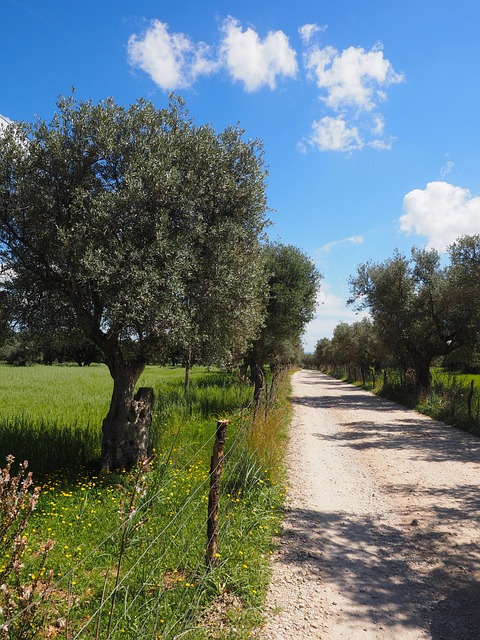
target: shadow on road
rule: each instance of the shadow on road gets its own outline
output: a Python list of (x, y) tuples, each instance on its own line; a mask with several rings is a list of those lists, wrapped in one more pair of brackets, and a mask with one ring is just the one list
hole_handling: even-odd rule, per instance
[[(408, 631), (426, 629), (433, 640), (480, 640), (480, 583), (475, 577), (478, 573), (478, 538), (463, 534), (462, 528), (477, 526), (480, 512), (480, 488), (460, 476), (454, 489), (442, 485), (441, 466), (438, 466), (438, 482), (431, 486), (420, 486), (407, 476), (406, 483), (397, 484), (388, 476), (384, 488), (391, 494), (407, 498), (414, 495), (413, 510), (420, 504), (428, 505), (428, 518), (416, 522), (407, 517), (405, 526), (387, 524), (383, 516), (309, 510), (302, 508), (292, 508), (287, 512), (284, 542), (281, 547), (279, 561), (318, 575), (320, 585), (326, 582), (332, 584), (335, 592), (347, 595), (353, 602), (343, 614), (361, 622), (365, 617), (385, 629), (402, 626)], [(408, 451), (410, 459), (434, 464), (447, 461), (478, 465), (480, 458), (480, 439), (353, 386), (316, 372), (302, 372), (299, 382), (306, 386), (304, 395), (297, 394), (292, 397), (293, 405), (325, 410), (314, 437), (356, 451), (379, 450)]]
[[(480, 438), (410, 410), (398, 404), (327, 376), (312, 371), (305, 374), (316, 376), (313, 380), (303, 379), (302, 384), (310, 384), (318, 387), (318, 395), (292, 396), (291, 400), (294, 405), (330, 410), (336, 410), (341, 431), (335, 434), (316, 434), (319, 438), (343, 441), (341, 445), (359, 450), (375, 448), (411, 450), (413, 457), (431, 462), (442, 462), (446, 460), (453, 460), (476, 463), (480, 462)], [(365, 419), (365, 413), (359, 421), (342, 422), (341, 412), (349, 412), (359, 410), (370, 412), (371, 420)], [(328, 389), (335, 389), (335, 395), (328, 395)], [(411, 417), (405, 418), (406, 413)]]
[(439, 567), (433, 549), (431, 534), (410, 528), (400, 529), (385, 525), (371, 517), (355, 516), (339, 513), (323, 513), (311, 510), (291, 509), (287, 513), (286, 529), (279, 562), (291, 564), (317, 574), (319, 579), (334, 584), (336, 592), (348, 594), (354, 599), (353, 606), (342, 613), (360, 621), (367, 619), (384, 628), (402, 626), (406, 629), (429, 628), (433, 640), (478, 640), (480, 583), (472, 580), (456, 554), (449, 566)]

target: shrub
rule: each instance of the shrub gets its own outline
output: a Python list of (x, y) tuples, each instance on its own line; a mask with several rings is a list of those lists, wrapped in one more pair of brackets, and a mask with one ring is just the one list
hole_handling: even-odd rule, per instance
[(29, 541), (26, 532), (29, 518), (36, 506), (39, 494), (39, 488), (33, 488), (32, 472), (26, 472), (28, 461), (21, 463), (16, 474), (12, 474), (13, 456), (9, 455), (6, 460), (6, 467), (0, 470), (0, 634), (1, 640), (27, 640), (38, 637), (38, 632), (43, 628), (49, 595), (52, 573), (46, 571), (45, 567), (48, 554), (54, 543), (49, 539), (30, 560), (28, 570), (25, 566), (26, 557)]

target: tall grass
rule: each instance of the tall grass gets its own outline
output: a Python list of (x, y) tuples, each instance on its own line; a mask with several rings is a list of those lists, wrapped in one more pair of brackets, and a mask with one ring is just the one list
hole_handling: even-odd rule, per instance
[[(47, 562), (54, 575), (46, 636), (72, 639), (140, 638), (247, 638), (261, 619), (260, 611), (269, 577), (269, 557), (284, 498), (281, 458), (289, 416), (287, 378), (270, 400), (270, 409), (260, 408), (252, 422), (251, 403), (252, 390), (231, 375), (197, 370), (188, 394), (183, 391), (183, 370), (149, 368), (140, 384), (152, 384), (156, 393), (152, 435), (156, 458), (151, 471), (140, 478), (134, 474), (115, 474), (99, 477), (81, 465), (95, 457), (94, 447), (98, 446), (99, 428), (110, 393), (110, 382), (104, 367), (40, 369), (24, 370), (14, 369), (0, 370), (0, 376), (12, 379), (12, 388), (21, 387), (22, 407), (4, 406), (3, 422), (10, 425), (10, 437), (2, 441), (2, 447), (21, 446), (29, 447), (43, 475), (39, 502), (28, 529), (29, 548), (35, 549), (48, 537), (56, 542)], [(219, 556), (214, 567), (208, 571), (205, 564), (206, 524), (209, 481), (208, 472), (217, 418), (229, 417), (228, 433), (220, 510)], [(50, 388), (46, 380), (54, 384), (58, 398), (46, 406), (39, 396)], [(97, 398), (98, 404), (75, 394), (80, 387)], [(15, 425), (26, 432), (25, 438), (15, 438)], [(46, 407), (46, 416), (36, 410)], [(28, 561), (24, 571), (32, 573)], [(23, 383), (13, 380), (18, 373)], [(35, 375), (39, 381), (35, 392)], [(36, 440), (29, 444), (28, 435)]]
[[(0, 366), (0, 460), (11, 453), (19, 460), (27, 459), (36, 474), (43, 474), (62, 468), (92, 467), (98, 461), (101, 449), (101, 426), (109, 406), (113, 383), (106, 366), (98, 363), (87, 368), (70, 365), (52, 366), (35, 365), (30, 367)], [(163, 367), (147, 366), (136, 386), (151, 386), (156, 390), (157, 406), (168, 399), (162, 399), (163, 386), (172, 383), (180, 388), (184, 370), (177, 367)], [(208, 374), (204, 368), (197, 367), (192, 374), (193, 380), (203, 375), (207, 378), (216, 374)], [(160, 430), (157, 423), (154, 427), (154, 433)]]

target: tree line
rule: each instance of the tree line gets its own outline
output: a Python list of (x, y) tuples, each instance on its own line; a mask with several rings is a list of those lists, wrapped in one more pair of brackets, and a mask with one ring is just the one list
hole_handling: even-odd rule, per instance
[(412, 372), (416, 389), (429, 390), (432, 381), (431, 364), (438, 362), (472, 369), (480, 364), (480, 298), (478, 294), (478, 285), (480, 281), (480, 235), (461, 236), (449, 247), (446, 264), (442, 264), (437, 250), (413, 249), (409, 257), (397, 251), (391, 258), (379, 263), (368, 262), (360, 265), (349, 281), (351, 295), (348, 303), (358, 310), (368, 310), (370, 317), (351, 324), (342, 322), (336, 326), (331, 340), (325, 338), (318, 341), (310, 363), (315, 366), (358, 367), (365, 379), (367, 371), (394, 368), (404, 374)]
[(261, 397), (266, 364), (275, 369), (296, 359), (304, 326), (313, 316), (320, 276), (309, 258), (298, 248), (267, 242), (266, 170), (261, 141), (246, 140), (241, 128), (232, 126), (218, 134), (208, 125), (196, 126), (179, 97), (172, 96), (167, 108), (160, 110), (143, 99), (126, 108), (109, 99), (99, 103), (77, 102), (73, 96), (60, 99), (52, 122), (12, 123), (0, 135), (0, 261), (2, 270), (0, 323), (3, 337), (42, 345), (58, 353), (76, 354), (83, 363), (100, 358), (107, 366), (113, 380), (111, 404), (102, 426), (102, 469), (129, 468), (149, 455), (149, 424), (153, 393), (134, 389), (147, 363), (164, 363), (180, 355), (188, 373), (193, 363), (227, 365), (243, 363), (250, 371), (257, 403)]

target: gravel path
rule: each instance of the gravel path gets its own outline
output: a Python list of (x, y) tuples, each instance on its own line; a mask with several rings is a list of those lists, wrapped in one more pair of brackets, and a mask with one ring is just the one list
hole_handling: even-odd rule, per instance
[(295, 411), (288, 454), (289, 496), (283, 533), (273, 564), (273, 578), (267, 601), (267, 621), (261, 633), (262, 640), (304, 640), (318, 638), (325, 640), (424, 640), (480, 640), (480, 440), (354, 387), (312, 371), (300, 371), (293, 376), (293, 400)]

